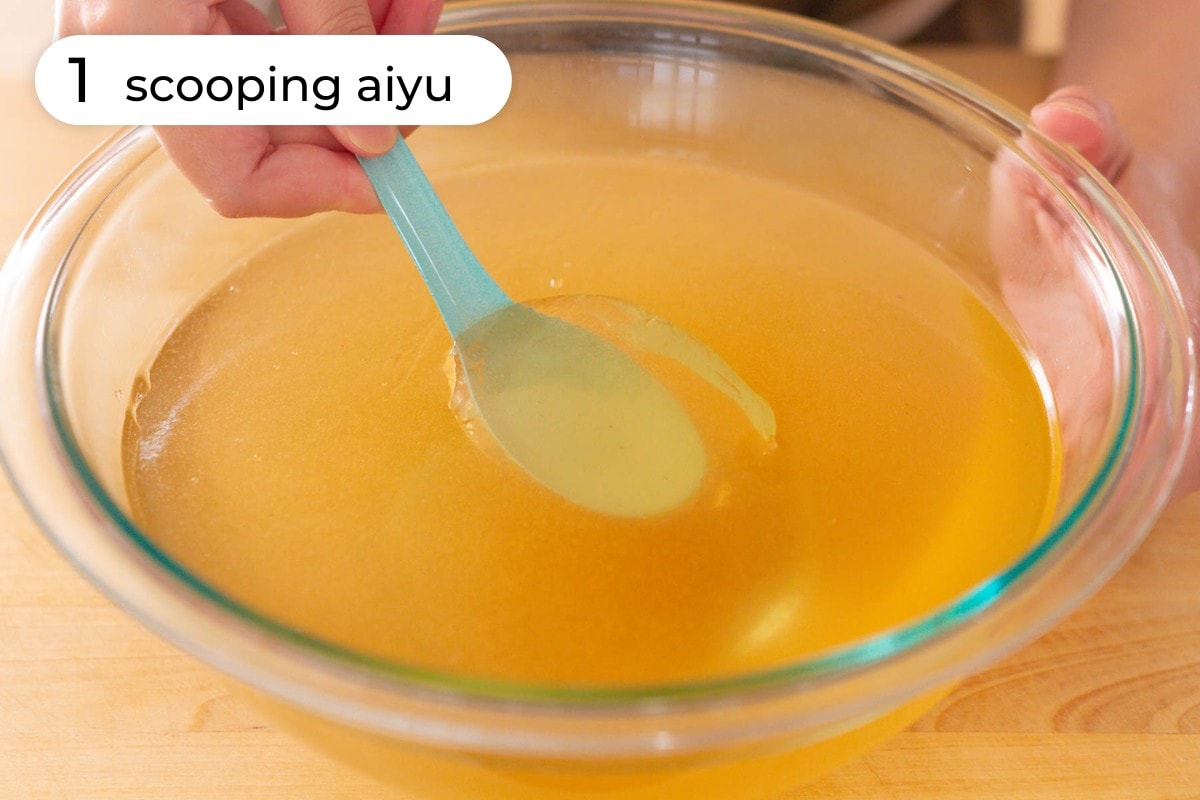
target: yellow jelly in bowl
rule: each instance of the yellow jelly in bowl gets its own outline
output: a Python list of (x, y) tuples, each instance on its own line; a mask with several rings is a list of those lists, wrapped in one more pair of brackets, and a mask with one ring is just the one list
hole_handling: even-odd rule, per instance
[[(422, 128), (409, 141), (472, 248), (510, 295), (582, 326), (622, 325), (621, 340), (687, 411), (705, 446), (702, 486), (682, 507), (639, 519), (595, 513), (556, 495), (498, 454), (455, 403), (449, 338), (387, 218), (326, 214), (299, 221), (220, 219), (184, 182), (146, 130), (126, 131), (82, 165), (37, 217), (0, 274), (0, 449), (20, 491), (50, 536), (94, 581), (148, 625), (215, 666), (303, 738), (424, 798), (770, 799), (860, 752), (911, 722), (957, 679), (1039, 634), (1092, 591), (1137, 544), (1168, 495), (1186, 443), (1192, 380), (1182, 308), (1156, 250), (1108, 186), (995, 100), (893, 50), (789, 16), (708, 3), (498, 3), (454, 5), (442, 30), (486, 36), (506, 51), (514, 72), (512, 100), (496, 118), (476, 128)], [(773, 408), (778, 434), (764, 440), (731, 396), (667, 353), (665, 320), (708, 344)]]

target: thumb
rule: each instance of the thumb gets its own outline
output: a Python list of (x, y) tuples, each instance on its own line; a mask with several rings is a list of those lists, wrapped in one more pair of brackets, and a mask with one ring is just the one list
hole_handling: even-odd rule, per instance
[(1060, 143), (1073, 148), (1099, 170), (1110, 183), (1117, 183), (1131, 159), (1132, 148), (1128, 138), (1118, 125), (1111, 106), (1095, 92), (1085, 87), (1073, 86), (1057, 90), (1031, 110), (1031, 116), (1040, 131)]
[[(375, 34), (376, 30), (368, 0), (280, 0), (279, 8), (290, 34), (319, 34), (330, 35)], [(329, 129), (344, 148), (359, 155), (377, 155), (387, 151), (395, 144), (399, 132), (397, 126), (334, 126)]]
[(323, 35), (346, 34), (374, 34), (376, 30), (367, 0), (279, 0), (279, 8), (288, 32), (292, 34), (314, 34)]

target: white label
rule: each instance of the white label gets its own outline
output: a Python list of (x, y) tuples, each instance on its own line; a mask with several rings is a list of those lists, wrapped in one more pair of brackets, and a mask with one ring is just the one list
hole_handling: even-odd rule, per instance
[(510, 94), (512, 77), (506, 57), (493, 43), (479, 37), (459, 35), (304, 36), (300, 35), (112, 36), (71, 36), (53, 43), (39, 59), (35, 77), (36, 90), (43, 107), (58, 120), (75, 125), (470, 125), (486, 121), (500, 111)]

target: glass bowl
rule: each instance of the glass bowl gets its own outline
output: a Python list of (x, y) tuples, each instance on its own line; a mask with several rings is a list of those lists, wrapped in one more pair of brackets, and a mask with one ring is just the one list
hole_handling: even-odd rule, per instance
[[(626, 798), (768, 798), (825, 771), (904, 727), (964, 676), (1039, 635), (1095, 590), (1137, 546), (1169, 495), (1189, 438), (1193, 378), (1185, 314), (1160, 254), (1118, 195), (1081, 160), (1040, 137), (1019, 112), (953, 76), (873, 41), (787, 15), (716, 3), (503, 2), (455, 4), (444, 13), (442, 31), (487, 36), (513, 61), (514, 95), (501, 115), (480, 129), (423, 131), (413, 141), (430, 170), (503, 158), (504, 125), (540, 113), (538, 150), (547, 157), (587, 158), (651, 151), (787, 182), (872, 216), (948, 263), (1020, 338), (1037, 364), (1056, 408), (1063, 447), (1061, 484), (1048, 532), (1020, 557), (937, 609), (894, 627), (775, 668), (711, 680), (600, 688), (493, 681), (367, 657), (302, 633), (231, 600), (156, 548), (129, 518), (121, 456), (123, 422), (135, 377), (181, 318), (249, 254), (305, 222), (222, 219), (186, 184), (145, 128), (122, 132), (78, 166), (33, 219), (0, 274), (0, 449), (14, 484), (42, 528), (81, 571), (143, 623), (224, 673), (285, 725), (318, 746), (427, 798), (556, 798), (604, 794)], [(581, 124), (591, 132), (583, 151), (574, 133)]]

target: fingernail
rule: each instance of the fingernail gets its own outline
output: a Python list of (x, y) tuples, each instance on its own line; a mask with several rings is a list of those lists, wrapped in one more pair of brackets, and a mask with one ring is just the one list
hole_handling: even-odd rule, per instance
[(395, 145), (399, 130), (394, 126), (346, 126), (342, 130), (353, 148), (365, 155), (379, 155), (388, 151)]
[(1102, 122), (1100, 111), (1096, 106), (1089, 102), (1075, 98), (1064, 98), (1052, 102), (1053, 106), (1076, 114), (1098, 123)]
[(1034, 108), (1032, 114), (1035, 118), (1045, 111), (1051, 109), (1055, 109), (1071, 113), (1102, 125), (1107, 122), (1106, 109), (1084, 96), (1071, 89), (1060, 89)]

